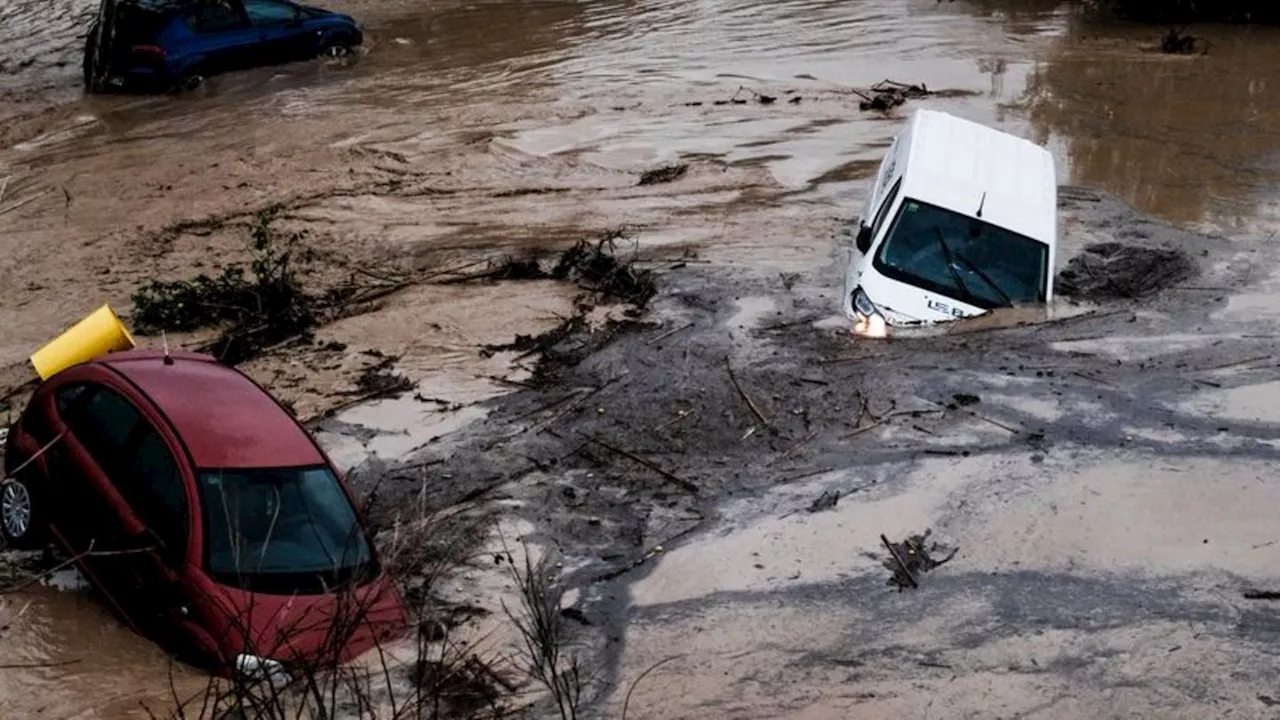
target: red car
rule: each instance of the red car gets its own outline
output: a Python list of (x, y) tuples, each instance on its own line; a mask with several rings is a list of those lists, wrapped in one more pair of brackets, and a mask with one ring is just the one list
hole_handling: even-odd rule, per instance
[(0, 489), (0, 528), (11, 547), (39, 548), (51, 541), (62, 548), (123, 620), (184, 660), (226, 674), (236, 668), (344, 662), (404, 628), (402, 599), (380, 564), (349, 488), (310, 434), (272, 396), (242, 373), (201, 354), (132, 351), (111, 354), (58, 373), (38, 388), (8, 438), (4, 457), (7, 477), (29, 458), (37, 457)]

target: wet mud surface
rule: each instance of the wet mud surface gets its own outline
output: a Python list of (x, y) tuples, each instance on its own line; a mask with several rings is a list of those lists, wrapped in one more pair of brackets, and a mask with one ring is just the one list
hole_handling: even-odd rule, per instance
[[(0, 0), (0, 366), (3, 388), (22, 386), (29, 352), (106, 299), (126, 314), (136, 289), (250, 260), (248, 237), (258, 212), (277, 206), (280, 231), (304, 233), (315, 262), (307, 288), (322, 293), (356, 278), (389, 291), (242, 365), (305, 418), (384, 518), (416, 502), (443, 509), (463, 500), (521, 524), (520, 536), (559, 553), (582, 619), (575, 637), (598, 671), (592, 708), (616, 718), (634, 680), (671, 655), (633, 691), (627, 717), (963, 717), (981, 715), (1265, 717), (1274, 689), (1274, 608), (1242, 591), (1277, 588), (1269, 466), (1276, 458), (1279, 281), (1274, 276), (1280, 114), (1267, 93), (1280, 69), (1271, 28), (1193, 28), (1207, 55), (1160, 54), (1161, 29), (1093, 22), (1060, 3), (953, 2), (495, 3), (334, 3), (365, 21), (369, 45), (354, 64), (309, 63), (221, 77), (180, 98), (80, 97), (76, 32), (89, 4), (53, 8)], [(853, 219), (882, 151), (912, 107), (943, 108), (1048, 143), (1065, 184), (1059, 267), (1105, 278), (1040, 311), (1017, 310), (881, 343), (852, 338), (837, 309)], [(2, 612), (42, 617), (5, 644), (21, 662), (78, 664), (4, 670), (0, 715), (132, 717), (136, 708), (102, 702), (95, 666), (130, 667), (129, 692), (164, 702), (168, 664), (143, 642), (113, 641), (119, 657), (58, 634), (66, 626), (127, 635), (82, 593), (41, 590), (5, 596)], [(658, 290), (639, 319), (607, 304), (548, 344), (528, 344), (582, 311), (580, 286), (551, 277), (457, 282), (473, 272), (562, 251), (620, 228), (635, 239), (636, 270), (654, 272)], [(888, 585), (882, 534), (896, 542), (927, 529), (959, 554), (901, 593)], [(1130, 253), (1173, 253), (1138, 273), (1108, 275), (1118, 264), (1075, 259), (1114, 242)], [(935, 92), (864, 110), (866, 90), (887, 77)], [(495, 587), (481, 579), (456, 586), (459, 601), (494, 603)], [(196, 347), (216, 335), (198, 330), (168, 340)], [(35, 705), (23, 683), (50, 688)]]

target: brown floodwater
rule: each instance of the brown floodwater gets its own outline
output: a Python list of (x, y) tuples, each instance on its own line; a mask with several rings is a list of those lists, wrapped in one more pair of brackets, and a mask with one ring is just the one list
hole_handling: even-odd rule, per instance
[[(1168, 56), (1155, 52), (1159, 29), (1099, 22), (1055, 1), (773, 0), (334, 1), (365, 24), (369, 44), (353, 63), (309, 63), (223, 76), (185, 97), (82, 97), (79, 47), (94, 5), (84, 0), (0, 0), (0, 288), (0, 366), (22, 362), (32, 349), (105, 298), (121, 305), (142, 279), (186, 273), (209, 257), (237, 252), (227, 236), (179, 232), (160, 245), (145, 240), (150, 229), (283, 201), (329, 253), (434, 268), (495, 251), (559, 246), (587, 231), (624, 223), (644, 227), (643, 248), (682, 257), (692, 248), (704, 262), (827, 273), (880, 154), (913, 106), (940, 108), (1034, 138), (1055, 152), (1062, 181), (1097, 186), (1171, 222), (1227, 235), (1252, 252), (1280, 221), (1280, 30), (1244, 27), (1192, 28), (1207, 39), (1207, 55)], [(137, 699), (160, 702), (169, 694), (168, 663), (80, 593), (42, 589), (4, 597), (6, 657), (21, 663), (71, 663), (0, 671), (0, 715), (7, 717), (140, 717)], [(461, 361), (479, 344), (544, 323), (566, 303), (562, 296), (458, 290), (441, 310), (434, 290), (414, 300), (433, 312), (396, 309), (346, 323), (370, 345), (395, 345), (416, 377), (449, 403), (489, 396), (500, 368)], [(850, 90), (888, 78), (951, 91), (886, 115), (861, 113)], [(688, 176), (670, 187), (636, 188), (636, 173), (677, 159), (692, 163)], [(412, 424), (424, 418), (393, 404), (354, 420), (375, 425), (402, 411)], [(667, 641), (659, 634), (635, 641), (640, 653), (624, 662), (628, 671), (653, 658), (644, 651)], [(775, 104), (715, 104), (751, 90), (781, 97)], [(1273, 306), (1274, 294), (1264, 291), (1235, 303), (1245, 313)], [(383, 439), (384, 452), (403, 452), (421, 439)], [(683, 598), (711, 591), (694, 583), (677, 590)], [(748, 628), (760, 619), (750, 607), (735, 621)], [(1207, 405), (1234, 408), (1238, 398), (1209, 398)], [(715, 646), (730, 661), (737, 648)]]

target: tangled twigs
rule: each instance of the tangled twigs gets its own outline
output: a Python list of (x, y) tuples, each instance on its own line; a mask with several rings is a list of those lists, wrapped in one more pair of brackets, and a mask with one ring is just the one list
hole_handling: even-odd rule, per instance
[[(412, 284), (408, 277), (394, 277), (365, 268), (354, 268), (351, 281), (319, 293), (309, 291), (303, 286), (317, 255), (302, 243), (303, 234), (278, 231), (273, 224), (284, 208), (275, 206), (258, 213), (251, 230), (249, 263), (226, 265), (218, 276), (199, 275), (189, 280), (153, 281), (135, 291), (132, 319), (138, 332), (189, 331), (212, 326), (221, 330), (216, 340), (199, 349), (215, 353), (224, 363), (237, 364), (283, 344), (306, 338), (317, 325), (339, 318), (355, 307), (372, 302)], [(360, 275), (367, 279), (357, 282), (355, 275)]]
[(638, 181), (638, 185), (642, 186), (672, 182), (684, 176), (688, 170), (688, 165), (683, 163), (676, 163), (649, 170), (643, 173)]
[(899, 590), (907, 588), (918, 588), (918, 578), (921, 573), (928, 572), (952, 560), (958, 552), (958, 548), (952, 548), (945, 557), (936, 560), (932, 553), (944, 551), (944, 547), (935, 542), (925, 545), (932, 531), (926, 530), (923, 534), (911, 535), (900, 543), (893, 543), (882, 533), (880, 539), (891, 555), (890, 559), (885, 560), (884, 566), (892, 572), (888, 584), (898, 586)]
[(661, 475), (668, 480), (678, 485), (691, 494), (698, 495), (700, 491), (699, 487), (693, 483), (631, 452), (618, 448), (592, 436), (584, 436), (587, 441), (613, 453), (633, 461)]
[(1134, 246), (1113, 242), (1088, 245), (1081, 254), (1072, 258), (1058, 276), (1059, 290), (1064, 297), (1089, 300), (1134, 299), (1142, 298), (1183, 281), (1195, 273), (1195, 266), (1185, 253), (1175, 249)]
[(865, 92), (855, 89), (854, 93), (863, 99), (859, 106), (862, 111), (874, 110), (885, 111), (903, 104), (909, 99), (925, 98), (931, 94), (924, 84), (916, 85), (902, 83), (886, 79), (872, 86)]

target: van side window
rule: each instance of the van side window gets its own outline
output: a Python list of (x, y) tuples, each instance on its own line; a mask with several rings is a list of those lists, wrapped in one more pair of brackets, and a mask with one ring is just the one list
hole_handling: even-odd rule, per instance
[(871, 236), (873, 239), (878, 236), (880, 229), (886, 218), (887, 213), (892, 206), (898, 194), (902, 181), (901, 176), (895, 183), (892, 188), (886, 195), (871, 227)]
[(882, 186), (892, 174), (891, 169), (894, 165), (897, 142), (897, 137), (891, 143), (883, 159), (878, 172), (875, 187), (878, 188)]

